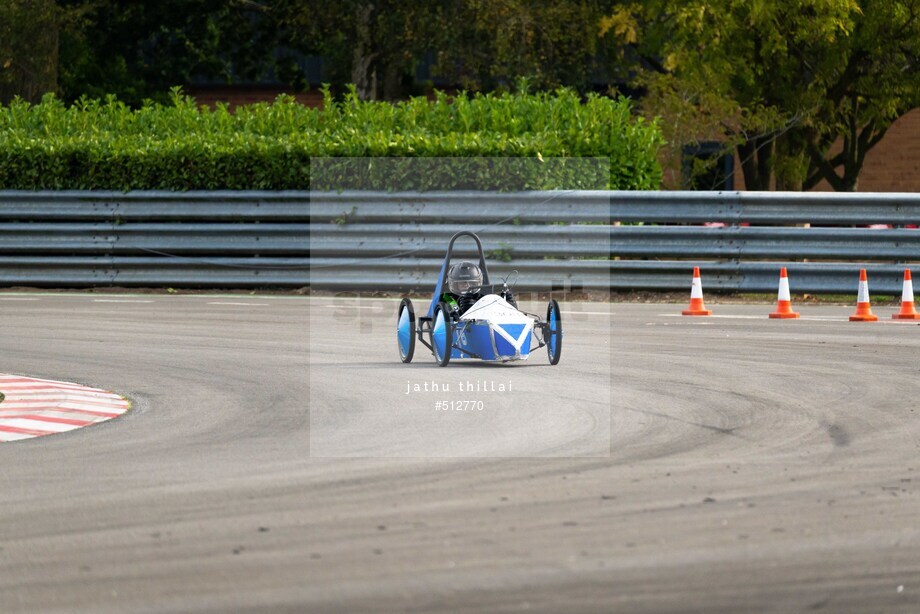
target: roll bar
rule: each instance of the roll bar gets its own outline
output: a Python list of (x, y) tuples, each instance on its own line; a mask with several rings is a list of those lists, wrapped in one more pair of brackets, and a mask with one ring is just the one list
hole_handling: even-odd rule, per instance
[(440, 299), (443, 289), (447, 284), (447, 279), (449, 271), (449, 266), (455, 241), (459, 238), (465, 236), (471, 237), (475, 242), (477, 246), (479, 254), (479, 266), (483, 275), (483, 286), (489, 286), (490, 282), (483, 248), (479, 237), (475, 234), (469, 231), (461, 231), (454, 234), (451, 238), (448, 245), (447, 251), (432, 298), (427, 317), (433, 317), (435, 308)]

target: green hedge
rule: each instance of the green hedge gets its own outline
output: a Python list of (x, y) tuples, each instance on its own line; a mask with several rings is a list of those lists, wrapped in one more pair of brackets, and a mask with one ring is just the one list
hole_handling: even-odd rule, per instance
[[(603, 187), (614, 189), (658, 189), (662, 173), (657, 157), (663, 141), (657, 124), (634, 117), (629, 101), (591, 95), (584, 101), (573, 91), (561, 90), (553, 93), (458, 96), (437, 95), (434, 101), (418, 98), (396, 104), (359, 101), (352, 93), (335, 102), (327, 92), (325, 110), (309, 109), (284, 96), (273, 103), (239, 107), (233, 114), (223, 107), (213, 110), (197, 107), (193, 100), (174, 92), (173, 106), (150, 104), (134, 110), (115, 100), (78, 102), (69, 107), (51, 96), (36, 106), (18, 101), (0, 109), (0, 189), (42, 189), (256, 189), (309, 189), (311, 157), (517, 157), (534, 162), (512, 188)], [(464, 173), (421, 174), (408, 172), (393, 189), (470, 187)], [(572, 164), (541, 165), (546, 159), (596, 157), (609, 160), (609, 179), (574, 174)], [(474, 187), (508, 186), (505, 178), (483, 170)], [(335, 165), (326, 165), (323, 181), (335, 183)], [(355, 182), (355, 177), (343, 173), (342, 182)], [(498, 168), (502, 165), (479, 164), (476, 168)]]

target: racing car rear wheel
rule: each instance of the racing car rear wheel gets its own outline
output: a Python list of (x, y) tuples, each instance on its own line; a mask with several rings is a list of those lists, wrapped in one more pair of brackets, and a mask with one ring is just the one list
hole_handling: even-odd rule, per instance
[(398, 309), (397, 334), (398, 348), (400, 357), (403, 363), (410, 363), (413, 357), (415, 344), (415, 316), (413, 306), (411, 300), (407, 298), (403, 298)]
[(439, 302), (435, 309), (432, 320), (431, 339), (431, 344), (434, 354), (439, 366), (443, 367), (449, 363), (452, 351), (453, 331), (453, 327), (448, 306), (443, 302)]
[(546, 344), (549, 361), (551, 365), (556, 365), (560, 360), (562, 345), (562, 334), (561, 315), (559, 305), (555, 299), (551, 299), (548, 305), (547, 312), (546, 327), (544, 330), (544, 339)]

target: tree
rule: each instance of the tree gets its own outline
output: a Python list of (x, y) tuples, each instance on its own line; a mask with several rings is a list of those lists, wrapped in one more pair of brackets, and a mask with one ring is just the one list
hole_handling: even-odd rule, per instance
[(58, 39), (60, 14), (53, 0), (0, 0), (0, 103), (9, 103), (16, 95), (30, 102), (38, 102), (44, 93), (57, 91), (58, 61)]
[[(815, 121), (804, 127), (802, 136), (808, 156), (809, 166), (804, 186), (807, 190), (824, 178), (837, 191), (854, 191), (868, 151), (881, 141), (890, 125), (902, 115), (920, 105), (920, 0), (862, 0), (850, 36), (823, 47), (824, 55), (821, 59), (824, 99), (820, 102)], [(838, 141), (842, 146), (838, 152), (834, 147)]]
[(446, 23), (440, 40), (437, 66), (440, 73), (467, 89), (488, 90), (511, 87), (523, 76), (535, 89), (549, 89), (565, 85), (584, 91), (593, 85), (592, 81), (612, 72), (610, 45), (597, 36), (598, 22), (610, 7), (610, 2), (595, 0), (571, 0), (552, 2), (541, 0), (458, 0), (443, 4)]
[(596, 36), (598, 20), (610, 9), (611, 0), (446, 0), (436, 3), (407, 2), (400, 0), (342, 0), (334, 4), (318, 0), (277, 0), (279, 18), (291, 36), (290, 44), (305, 53), (323, 55), (327, 80), (336, 85), (354, 83), (361, 99), (396, 99), (411, 92), (415, 67), (422, 61), (432, 61), (437, 75), (468, 90), (489, 90), (514, 87), (523, 76), (537, 90), (569, 85), (583, 91), (592, 87), (592, 80), (611, 72), (609, 45)]
[(111, 94), (132, 105), (138, 105), (148, 98), (166, 102), (170, 87), (201, 79), (231, 83), (271, 77), (276, 65), (277, 29), (272, 21), (270, 6), (249, 0), (163, 0), (154, 3), (140, 0), (58, 0), (64, 9), (80, 16), (78, 26), (64, 30), (61, 39), (61, 92), (66, 101), (85, 95), (96, 99)]
[(338, 85), (353, 83), (360, 98), (364, 100), (398, 98), (404, 95), (407, 82), (411, 82), (411, 72), (418, 59), (432, 48), (432, 39), (442, 21), (439, 5), (395, 0), (342, 0), (334, 3), (321, 0), (278, 0), (273, 4), (280, 24), (286, 29), (287, 43), (304, 53), (323, 56), (326, 75), (331, 83)]
[[(876, 145), (894, 119), (918, 105), (918, 52), (920, 48), (919, 0), (791, 0), (781, 3), (744, 0), (695, 0), (680, 3), (669, 0), (652, 0), (613, 12), (600, 23), (605, 36), (613, 36), (645, 63), (637, 80), (649, 90), (649, 108), (684, 111), (671, 133), (685, 137), (689, 129), (704, 128), (721, 133), (728, 145), (737, 148), (748, 189), (768, 189), (774, 180), (779, 189), (807, 189), (826, 178), (836, 190), (854, 190), (867, 151)], [(838, 153), (831, 146), (840, 138), (844, 148)]]

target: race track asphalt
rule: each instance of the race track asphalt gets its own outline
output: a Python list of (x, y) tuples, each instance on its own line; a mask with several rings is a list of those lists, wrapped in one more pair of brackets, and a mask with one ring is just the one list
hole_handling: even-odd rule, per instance
[[(876, 309), (883, 321), (867, 325), (844, 321), (853, 308), (802, 306), (802, 321), (769, 321), (770, 306), (709, 304), (721, 318), (680, 318), (678, 304), (564, 304), (565, 340), (561, 363), (550, 368), (541, 349), (526, 363), (510, 366), (454, 364), (440, 370), (419, 345), (412, 365), (398, 363), (395, 345), (395, 301), (353, 301), (289, 296), (0, 294), (0, 371), (77, 382), (125, 393), (135, 405), (124, 417), (75, 431), (0, 445), (0, 612), (378, 611), (920, 612), (920, 325), (887, 321), (892, 309)], [(444, 396), (484, 400), (483, 411), (435, 412), (438, 393), (405, 393), (413, 384), (464, 380), (511, 384), (514, 391)]]

